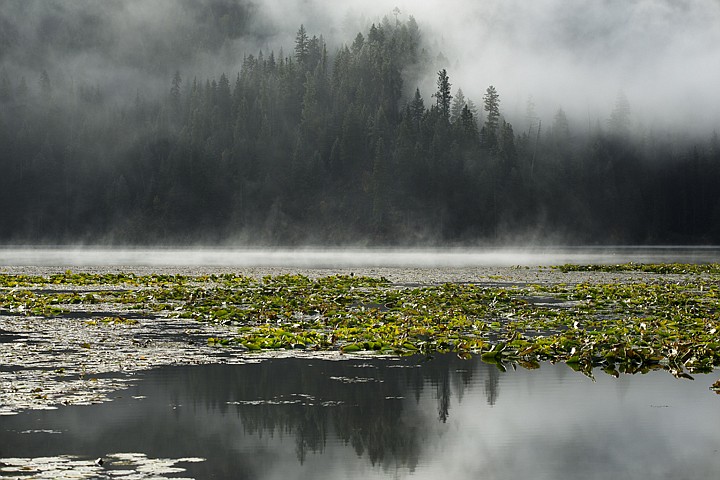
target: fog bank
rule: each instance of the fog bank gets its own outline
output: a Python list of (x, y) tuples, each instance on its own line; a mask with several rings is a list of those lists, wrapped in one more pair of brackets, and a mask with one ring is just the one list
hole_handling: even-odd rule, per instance
[(57, 267), (74, 267), (113, 266), (247, 268), (263, 267), (321, 269), (346, 268), (463, 268), (486, 267), (539, 266), (559, 265), (569, 263), (581, 264), (650, 263), (698, 263), (717, 262), (720, 255), (720, 248), (676, 247), (608, 247), (472, 249), (399, 249), (387, 248), (365, 249), (328, 249), (316, 248), (294, 249), (202, 249), (182, 248), (160, 249), (83, 247), (73, 248), (25, 248), (0, 248), (0, 264), (7, 267), (30, 266)]
[[(538, 113), (549, 124), (558, 107), (568, 112), (571, 121), (594, 125), (608, 118), (620, 91), (628, 97), (636, 126), (698, 129), (704, 133), (718, 128), (720, 117), (716, 107), (720, 102), (720, 33), (720, 2), (713, 0), (680, 1), (674, 0), (541, 0), (530, 2), (519, 0), (430, 0), (422, 2), (373, 0), (336, 3), (316, 1), (310, 4), (325, 3), (331, 11), (335, 8), (333, 25), (343, 24), (343, 19), (358, 18), (356, 11), (375, 21), (398, 6), (401, 19), (414, 15), (425, 35), (429, 52), (436, 56), (442, 54), (447, 60), (436, 60), (436, 68), (448, 68), (454, 88), (460, 88), (479, 105), (487, 85), (495, 85), (504, 100), (503, 111), (514, 122), (525, 118), (528, 98), (532, 97)], [(431, 74), (422, 84), (426, 96), (435, 90), (435, 77)], [(297, 1), (293, 17), (301, 18), (307, 2)]]
[[(525, 118), (527, 100), (531, 96), (541, 117), (549, 123), (560, 106), (570, 115), (571, 123), (593, 124), (607, 120), (619, 91), (628, 96), (636, 126), (698, 128), (704, 134), (718, 128), (720, 96), (720, 2), (713, 0), (536, 0), (429, 0), (422, 2), (403, 0), (351, 0), (339, 3), (328, 0), (157, 0), (57, 1), (5, 0), (0, 17), (0, 69), (15, 82), (24, 75), (32, 88), (45, 68), (56, 82), (99, 84), (101, 88), (125, 95), (166, 91), (175, 69), (185, 76), (216, 76), (223, 72), (234, 75), (246, 54), (257, 54), (258, 50), (292, 53), (295, 32), (302, 22), (310, 34), (323, 35), (332, 50), (385, 16), (403, 21), (413, 14), (421, 27), (434, 68), (447, 67), (454, 89), (459, 87), (478, 104), (490, 83), (501, 93), (503, 113), (515, 122)], [(435, 72), (431, 70), (419, 81), (426, 99), (434, 90)], [(409, 95), (416, 85), (406, 85)]]

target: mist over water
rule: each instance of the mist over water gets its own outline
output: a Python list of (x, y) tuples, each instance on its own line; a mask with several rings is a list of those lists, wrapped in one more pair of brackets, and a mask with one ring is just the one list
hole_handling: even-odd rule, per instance
[(188, 248), (162, 249), (116, 248), (0, 248), (0, 266), (86, 267), (97, 266), (202, 267), (248, 268), (255, 267), (305, 268), (311, 269), (393, 267), (398, 268), (453, 268), (561, 265), (566, 263), (585, 264), (610, 264), (630, 262), (643, 263), (704, 263), (720, 261), (720, 247), (579, 247), (573, 248), (459, 249), (399, 249), (383, 248), (355, 249), (351, 248), (259, 249)]

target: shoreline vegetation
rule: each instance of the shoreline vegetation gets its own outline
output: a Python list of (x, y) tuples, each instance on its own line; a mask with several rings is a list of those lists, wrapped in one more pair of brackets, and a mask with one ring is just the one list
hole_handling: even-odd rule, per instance
[[(293, 274), (275, 269), (180, 271), (57, 271), (27, 267), (4, 268), (0, 272), (0, 382), (3, 395), (0, 414), (11, 414), (27, 409), (103, 401), (132, 380), (133, 373), (165, 365), (231, 362), (242, 363), (277, 356), (422, 355), (454, 353), (464, 359), (476, 355), (500, 368), (539, 368), (542, 362), (561, 362), (590, 377), (601, 372), (614, 376), (661, 370), (689, 380), (693, 374), (710, 373), (720, 365), (720, 264), (625, 264), (613, 265), (577, 265), (457, 269), (421, 269), (297, 270)], [(709, 388), (718, 391), (720, 381)]]

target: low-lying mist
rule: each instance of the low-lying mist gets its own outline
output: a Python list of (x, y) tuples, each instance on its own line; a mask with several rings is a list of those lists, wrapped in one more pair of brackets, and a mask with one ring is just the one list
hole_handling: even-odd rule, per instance
[(608, 247), (544, 248), (478, 248), (474, 249), (338, 248), (263, 249), (231, 248), (168, 248), (162, 249), (85, 247), (68, 248), (0, 248), (0, 265), (7, 267), (20, 267), (31, 266), (64, 268), (115, 267), (127, 268), (138, 267), (208, 268), (215, 269), (284, 268), (318, 269), (437, 268), (520, 267), (562, 265), (567, 263), (582, 264), (655, 263), (703, 263), (717, 261), (719, 252), (717, 248), (660, 247), (650, 248)]

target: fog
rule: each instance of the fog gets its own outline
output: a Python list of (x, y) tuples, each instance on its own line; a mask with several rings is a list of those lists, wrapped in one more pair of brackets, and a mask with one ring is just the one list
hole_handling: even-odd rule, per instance
[[(478, 105), (487, 86), (494, 84), (501, 95), (503, 113), (514, 122), (523, 122), (529, 97), (548, 126), (557, 108), (564, 108), (573, 124), (592, 125), (606, 120), (620, 91), (628, 96), (636, 128), (698, 128), (703, 135), (718, 128), (720, 96), (720, 2), (713, 0), (542, 0), (530, 2), (519, 0), (430, 0), (422, 2), (403, 0), (352, 0), (338, 3), (327, 0), (262, 0), (255, 2), (183, 1), (165, 0), (51, 1), (5, 0), (0, 15), (0, 73), (5, 72), (14, 82), (24, 75), (33, 88), (41, 71), (46, 68), (55, 82), (96, 84), (123, 97), (166, 91), (174, 70), (201, 77), (237, 72), (244, 56), (259, 51), (292, 52), (295, 31), (302, 22), (310, 34), (323, 35), (332, 53), (339, 44), (351, 42), (357, 32), (387, 16), (393, 21), (393, 9), (399, 8), (398, 21), (414, 16), (420, 26), (429, 56), (435, 59), (434, 68), (448, 68), (454, 92), (458, 86)], [(418, 83), (426, 99), (434, 90), (435, 72), (432, 68), (423, 79), (407, 78), (405, 88), (410, 95)], [(224, 28), (232, 30), (231, 41), (221, 41), (213, 35)], [(201, 32), (202, 44), (188, 43), (189, 32)], [(210, 11), (227, 15), (226, 24), (214, 23)]]
[(307, 269), (400, 268), (461, 268), (533, 266), (547, 266), (571, 263), (582, 264), (610, 264), (631, 262), (648, 263), (705, 263), (717, 261), (719, 248), (675, 247), (636, 248), (630, 247), (533, 248), (439, 249), (347, 248), (256, 249), (240, 248), (179, 248), (157, 249), (129, 248), (102, 248), (85, 246), (73, 248), (0, 248), (0, 264), (7, 267), (26, 266), (59, 267), (90, 267), (115, 266), (245, 268), (303, 268)]
[[(603, 122), (610, 114), (618, 94), (622, 92), (629, 98), (635, 122), (641, 126), (667, 128), (700, 128), (706, 131), (718, 128), (720, 95), (720, 49), (720, 2), (713, 0), (682, 1), (670, 0), (578, 0), (542, 0), (530, 2), (519, 0), (431, 0), (422, 2), (373, 0), (352, 2), (317, 2), (339, 10), (328, 13), (334, 25), (356, 26), (347, 19), (364, 17), (376, 21), (396, 6), (401, 10), (400, 19), (413, 15), (424, 32), (428, 50), (434, 56), (442, 54), (448, 61), (436, 61), (436, 68), (447, 68), (455, 90), (458, 86), (479, 105), (486, 87), (494, 84), (504, 99), (503, 112), (514, 121), (521, 121), (526, 115), (527, 100), (532, 97), (539, 114), (549, 121), (558, 108), (563, 108), (575, 122), (590, 123)], [(435, 89), (435, 71), (421, 82), (426, 99)], [(308, 2), (298, 1), (290, 18), (302, 18)], [(268, 2), (270, 11), (277, 12), (291, 2)], [(315, 9), (309, 9), (317, 19)]]
[(478, 88), (492, 83), (511, 100), (502, 106), (508, 115), (516, 118), (524, 115), (528, 96), (532, 96), (541, 115), (546, 117), (561, 106), (576, 121), (608, 118), (618, 92), (624, 92), (629, 98), (635, 121), (676, 127), (717, 125), (717, 110), (709, 105), (718, 105), (720, 94), (715, 86), (720, 80), (720, 52), (716, 47), (720, 42), (720, 2), (713, 0), (686, 1), (664, 0), (619, 1), (567, 0), (463, 2), (451, 0), (444, 2), (433, 2), (439, 14), (424, 11), (418, 15), (432, 22), (428, 28), (453, 65), (458, 65), (455, 84), (462, 85), (467, 94), (479, 98)]

